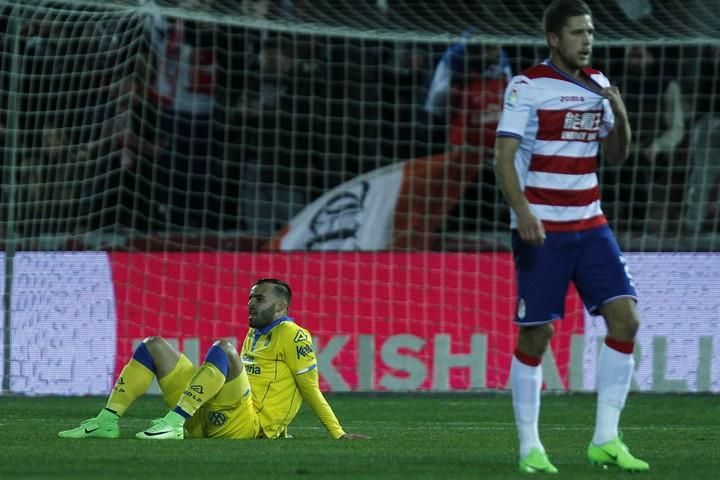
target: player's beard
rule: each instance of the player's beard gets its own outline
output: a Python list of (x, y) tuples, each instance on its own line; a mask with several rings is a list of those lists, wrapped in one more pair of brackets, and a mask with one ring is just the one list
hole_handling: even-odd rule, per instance
[(254, 317), (251, 317), (249, 324), (253, 328), (262, 328), (270, 324), (274, 320), (274, 316), (275, 310), (274, 305), (272, 305), (260, 310), (256, 310)]
[(574, 53), (569, 55), (562, 51), (558, 49), (557, 55), (566, 68), (571, 71), (580, 70), (590, 65), (590, 60), (592, 52), (589, 51), (586, 59), (582, 59), (582, 58), (579, 52)]

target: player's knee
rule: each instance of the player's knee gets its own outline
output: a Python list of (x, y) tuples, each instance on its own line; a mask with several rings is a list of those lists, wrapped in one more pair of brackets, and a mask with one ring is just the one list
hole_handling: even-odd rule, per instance
[(148, 348), (152, 348), (154, 346), (165, 343), (165, 341), (163, 337), (159, 336), (148, 336), (142, 341)]
[(548, 323), (542, 325), (523, 327), (520, 328), (518, 339), (518, 348), (523, 352), (532, 356), (541, 357), (544, 353), (554, 333), (554, 327), (552, 323)]
[(233, 343), (230, 340), (222, 338), (224, 339), (219, 339), (214, 342), (213, 345), (218, 347), (224, 351), (229, 357), (237, 356), (237, 352)]
[(545, 324), (531, 327), (528, 327), (528, 334), (534, 339), (538, 342), (545, 343), (549, 342), (554, 334), (554, 327), (552, 323)]
[(622, 341), (633, 341), (639, 329), (640, 322), (637, 316), (634, 312), (628, 312), (626, 315), (614, 317), (612, 321), (608, 319), (608, 335), (612, 338)]
[(630, 299), (620, 299), (622, 300), (609, 305), (603, 312), (606, 320), (608, 331), (608, 336), (621, 341), (633, 341), (639, 329), (640, 323), (634, 301)]
[(631, 312), (624, 323), (625, 330), (628, 337), (634, 338), (639, 330), (640, 323), (637, 315), (635, 312)]
[(233, 379), (239, 375), (244, 369), (241, 359), (232, 341), (225, 339), (218, 339), (212, 344), (221, 349), (226, 353), (228, 365), (227, 378), (228, 381)]

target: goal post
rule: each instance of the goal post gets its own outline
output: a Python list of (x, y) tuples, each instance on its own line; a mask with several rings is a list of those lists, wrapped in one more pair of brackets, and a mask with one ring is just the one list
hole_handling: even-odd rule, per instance
[[(32, 394), (104, 394), (139, 340), (155, 333), (167, 337), (196, 361), (215, 337), (242, 338), (247, 328), (245, 306), (249, 284), (259, 277), (281, 277), (294, 287), (291, 315), (314, 334), (324, 389), (335, 391), (478, 391), (506, 389), (514, 337), (515, 292), (507, 209), (492, 171), (494, 130), (508, 78), (547, 56), (539, 24), (544, 2), (470, 2), (354, 1), (65, 0), (0, 1), (2, 35), (2, 230), (5, 306), (2, 312), (2, 391)], [(720, 241), (718, 199), (718, 66), (720, 62), (717, 16), (707, 3), (693, 0), (669, 6), (648, 2), (590, 2), (596, 17), (595, 63), (623, 91), (638, 145), (622, 167), (599, 163), (604, 208), (641, 290), (643, 319), (634, 388), (639, 390), (720, 391), (718, 319), (712, 316), (712, 298), (717, 298)], [(544, 365), (547, 388), (560, 391), (594, 389), (594, 356), (605, 327), (587, 313), (573, 290)], [(678, 336), (665, 307), (692, 317), (697, 327)], [(679, 292), (694, 300), (690, 309)], [(668, 358), (681, 359), (668, 370)]]

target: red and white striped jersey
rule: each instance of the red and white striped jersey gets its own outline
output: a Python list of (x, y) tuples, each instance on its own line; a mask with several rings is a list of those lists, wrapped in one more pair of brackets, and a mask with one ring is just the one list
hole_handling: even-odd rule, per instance
[[(497, 129), (497, 136), (516, 137), (521, 142), (514, 160), (521, 187), (534, 214), (541, 219), (547, 231), (577, 231), (608, 223), (600, 207), (600, 192), (596, 171), (599, 140), (610, 133), (614, 125), (614, 116), (608, 101), (598, 92), (611, 84), (600, 71), (587, 68), (582, 71), (596, 88), (592, 89), (568, 76), (547, 60), (514, 76), (506, 89), (502, 114)], [(511, 228), (517, 228), (517, 218), (514, 210), (511, 215)]]

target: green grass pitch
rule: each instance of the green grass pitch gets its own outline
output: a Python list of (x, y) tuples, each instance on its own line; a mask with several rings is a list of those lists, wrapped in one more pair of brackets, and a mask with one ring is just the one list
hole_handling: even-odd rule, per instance
[[(75, 426), (80, 421), (93, 415), (105, 404), (102, 398), (27, 398), (0, 395), (0, 479), (47, 479), (279, 479), (300, 478), (323, 479), (501, 479), (526, 478), (516, 472), (517, 448), (510, 396), (503, 394), (471, 395), (327, 395), (347, 431), (370, 434), (371, 441), (341, 442), (331, 440), (305, 405), (291, 428), (294, 439), (271, 441), (200, 440), (144, 442), (131, 437), (148, 424), (148, 420), (162, 415), (165, 411), (158, 396), (140, 399), (122, 421), (122, 438), (118, 440), (59, 440), (57, 431)], [(640, 477), (691, 480), (720, 479), (720, 397), (708, 395), (632, 395), (629, 399), (622, 420), (625, 441), (635, 454), (651, 463), (651, 472)], [(593, 430), (595, 399), (593, 395), (544, 395), (540, 430), (545, 446), (561, 474), (553, 477), (570, 479), (621, 478), (636, 476), (612, 470), (603, 471), (588, 465), (584, 452)]]

